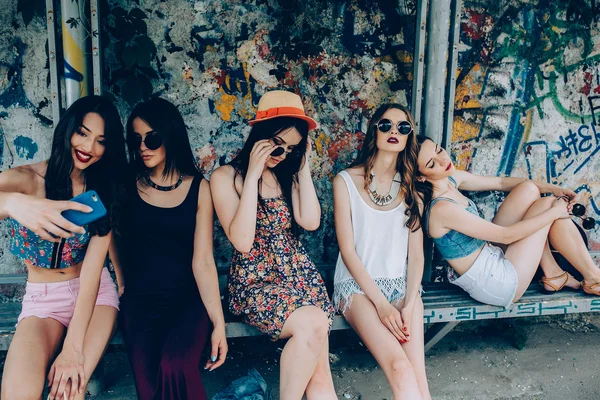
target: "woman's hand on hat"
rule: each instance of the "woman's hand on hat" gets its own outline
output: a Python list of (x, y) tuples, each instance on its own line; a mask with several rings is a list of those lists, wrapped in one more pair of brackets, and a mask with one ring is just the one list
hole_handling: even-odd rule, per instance
[(250, 158), (246, 177), (258, 181), (262, 175), (266, 163), (269, 156), (276, 146), (267, 139), (257, 141), (254, 145), (250, 154)]

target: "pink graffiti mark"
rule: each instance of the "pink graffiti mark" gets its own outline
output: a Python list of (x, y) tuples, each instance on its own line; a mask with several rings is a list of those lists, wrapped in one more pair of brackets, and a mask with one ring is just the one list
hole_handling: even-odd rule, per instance
[(263, 59), (266, 59), (271, 53), (271, 51), (267, 43), (262, 43), (258, 45), (258, 52), (259, 56)]
[(367, 103), (365, 100), (359, 99), (354, 99), (350, 104), (350, 108), (353, 112), (354, 111), (358, 109), (362, 110), (363, 112), (367, 112), (369, 108)]
[(469, 10), (465, 12), (467, 20), (461, 24), (461, 31), (469, 38), (474, 41), (482, 41), (483, 43), (480, 54), (483, 63), (487, 64), (493, 45), (489, 37), (489, 33), (495, 22), (491, 15), (473, 10)]
[(341, 137), (336, 140), (331, 142), (328, 147), (327, 150), (329, 157), (334, 162), (339, 156), (340, 151), (345, 152), (352, 151), (355, 146), (357, 150), (361, 150), (364, 137), (364, 133), (360, 132), (356, 132), (355, 134), (349, 132), (345, 132)]
[[(593, 74), (589, 72), (585, 72), (584, 75), (584, 85), (579, 91), (579, 93), (581, 93), (588, 97), (592, 90), (593, 77)], [(600, 85), (596, 86), (593, 90), (595, 93), (600, 94)]]
[(197, 162), (198, 167), (203, 173), (207, 173), (211, 171), (214, 167), (216, 163), (216, 151), (214, 147), (210, 144), (205, 144), (202, 148), (195, 150), (198, 158), (198, 164)]

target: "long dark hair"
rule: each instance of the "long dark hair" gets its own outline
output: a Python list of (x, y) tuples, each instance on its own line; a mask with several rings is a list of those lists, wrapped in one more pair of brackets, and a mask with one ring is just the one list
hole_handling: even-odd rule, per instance
[[(401, 186), (400, 193), (407, 207), (405, 213), (409, 217), (405, 225), (413, 230), (419, 229), (420, 225), (420, 215), (418, 202), (416, 200), (416, 193), (414, 183), (414, 175), (416, 168), (418, 152), (415, 132), (409, 134), (405, 149), (399, 155), (397, 161), (396, 170), (401, 174)], [(388, 110), (393, 109), (397, 109), (403, 111), (406, 115), (410, 123), (415, 127), (415, 123), (413, 115), (406, 107), (399, 104), (391, 103), (386, 103), (377, 108), (377, 109), (369, 121), (367, 130), (362, 147), (356, 158), (348, 168), (359, 167), (364, 167), (365, 171), (364, 179), (365, 185), (365, 190), (368, 190), (371, 180), (371, 173), (378, 150), (377, 145), (377, 124)]]
[[(290, 117), (279, 117), (257, 123), (253, 126), (247, 139), (243, 147), (240, 152), (229, 164), (233, 166), (236, 172), (236, 176), (239, 175), (245, 180), (248, 169), (251, 151), (257, 141), (265, 139), (270, 139), (280, 133), (288, 130), (294, 128), (299, 132), (302, 138), (298, 145), (287, 155), (285, 159), (272, 169), (290, 211), (293, 216), (292, 191), (294, 183), (297, 183), (297, 175), (303, 162), (309, 162), (302, 159), (305, 151), (308, 138), (308, 123), (301, 119)], [(297, 228), (294, 218), (291, 218), (293, 230), (295, 233)], [(259, 203), (264, 206), (263, 200), (259, 193)]]
[[(165, 149), (166, 159), (163, 177), (170, 177), (177, 173), (187, 176), (194, 176), (201, 175), (196, 166), (194, 156), (190, 144), (186, 127), (182, 115), (174, 104), (164, 99), (156, 97), (139, 103), (135, 106), (127, 121), (126, 127), (128, 138), (134, 134), (133, 121), (139, 117), (161, 136)], [(144, 186), (148, 185), (147, 178), (148, 169), (139, 154), (139, 146), (135, 146), (128, 140), (129, 159), (137, 180)]]
[[(427, 181), (421, 182), (417, 180), (418, 176), (422, 175), (419, 171), (418, 166), (415, 161), (415, 179), (414, 177), (415, 187), (416, 191), (424, 206), (423, 209), (423, 215), (420, 214), (420, 216), (422, 223), (426, 222), (423, 220), (426, 209), (431, 201), (433, 196), (433, 187), (431, 183)], [(432, 139), (424, 135), (419, 135), (416, 137), (417, 145), (417, 155), (420, 150), (424, 142), (429, 140), (433, 142)], [(427, 229), (426, 225), (424, 229)]]
[(82, 171), (86, 190), (95, 190), (108, 211), (108, 215), (91, 224), (88, 229), (91, 235), (105, 236), (112, 228), (118, 233), (120, 224), (120, 216), (125, 196), (123, 174), (127, 164), (122, 122), (115, 106), (108, 98), (93, 95), (77, 99), (66, 111), (59, 121), (54, 131), (51, 154), (48, 163), (45, 179), (46, 198), (53, 200), (67, 200), (73, 198), (73, 190), (71, 176), (74, 166), (72, 153), (71, 138), (81, 126), (85, 116), (90, 113), (97, 113), (104, 120), (104, 154), (99, 160)]

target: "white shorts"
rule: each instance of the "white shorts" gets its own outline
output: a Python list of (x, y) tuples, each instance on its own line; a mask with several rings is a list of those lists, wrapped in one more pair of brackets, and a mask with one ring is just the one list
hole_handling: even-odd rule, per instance
[(518, 285), (518, 277), (512, 263), (504, 258), (504, 252), (498, 247), (490, 244), (486, 244), (474, 263), (464, 275), (458, 276), (454, 270), (449, 267), (448, 276), (450, 283), (457, 285), (467, 292), (474, 299), (483, 303), (498, 306), (508, 307), (512, 304)]

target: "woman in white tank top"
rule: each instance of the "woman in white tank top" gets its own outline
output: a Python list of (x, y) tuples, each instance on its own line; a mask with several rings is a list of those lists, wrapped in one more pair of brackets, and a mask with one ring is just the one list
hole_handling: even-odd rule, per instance
[(418, 219), (420, 205), (417, 199), (413, 181), (413, 166), (418, 155), (412, 114), (404, 107), (396, 104), (384, 104), (377, 109), (369, 123), (363, 146), (355, 162), (334, 179), (334, 204), (335, 224), (340, 251), (335, 271), (333, 300), (336, 308), (361, 337), (383, 370), (394, 395), (394, 399), (431, 400), (425, 372), (423, 329), (423, 304), (419, 294), (423, 270), (423, 236)]

